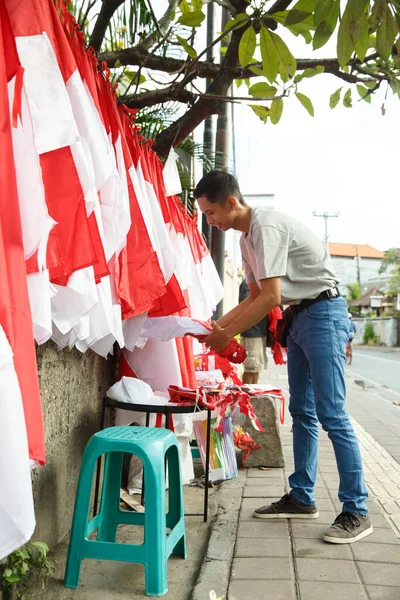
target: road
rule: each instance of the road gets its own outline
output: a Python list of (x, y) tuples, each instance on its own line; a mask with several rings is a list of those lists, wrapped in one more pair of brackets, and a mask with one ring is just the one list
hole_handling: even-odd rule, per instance
[(360, 379), (389, 388), (394, 394), (400, 396), (400, 352), (398, 349), (384, 348), (358, 348), (356, 345), (353, 349), (353, 357), (352, 364), (346, 367), (347, 373), (357, 379)]

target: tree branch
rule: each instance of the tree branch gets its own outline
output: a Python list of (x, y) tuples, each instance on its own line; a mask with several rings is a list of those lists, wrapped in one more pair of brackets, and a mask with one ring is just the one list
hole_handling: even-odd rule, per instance
[(156, 26), (156, 30), (141, 41), (139, 45), (143, 50), (148, 50), (155, 44), (159, 41), (160, 37), (164, 37), (166, 33), (171, 25), (171, 15), (176, 9), (178, 5), (180, 0), (169, 0), (168, 7), (163, 15), (157, 23), (151, 3), (151, 0), (148, 0), (148, 3), (153, 16), (154, 21)]
[(193, 104), (197, 95), (185, 89), (180, 88), (179, 84), (174, 84), (165, 88), (159, 89), (139, 94), (134, 94), (121, 98), (121, 102), (131, 108), (136, 108), (138, 109), (151, 106), (169, 101), (176, 101), (187, 104)]
[(103, 0), (101, 9), (90, 37), (89, 44), (97, 52), (99, 52), (108, 26), (111, 19), (116, 10), (123, 4), (125, 0)]

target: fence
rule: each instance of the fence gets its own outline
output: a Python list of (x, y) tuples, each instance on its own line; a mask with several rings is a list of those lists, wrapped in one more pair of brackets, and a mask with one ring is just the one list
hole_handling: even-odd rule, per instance
[(363, 339), (365, 327), (368, 322), (372, 323), (375, 335), (376, 335), (376, 343), (391, 347), (399, 344), (399, 320), (393, 317), (375, 318), (353, 318), (356, 324), (357, 330), (354, 340), (355, 344), (363, 344)]

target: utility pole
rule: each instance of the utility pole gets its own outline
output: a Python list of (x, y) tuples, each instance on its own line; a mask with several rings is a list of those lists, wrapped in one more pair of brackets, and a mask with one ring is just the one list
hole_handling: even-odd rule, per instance
[[(222, 111), (218, 116), (215, 148), (216, 156), (216, 166), (219, 168), (226, 168), (229, 164), (228, 158), (229, 148), (229, 138), (228, 125), (229, 111), (228, 104), (224, 101)], [(211, 236), (211, 255), (223, 285), (224, 284), (225, 268), (225, 233), (213, 226)], [(223, 31), (226, 24), (229, 18), (227, 8), (222, 8), (222, 17), (221, 30)], [(222, 299), (216, 308), (214, 315), (214, 319), (219, 319), (223, 313), (223, 301)], [(221, 46), (226, 45), (222, 41)]]
[[(212, 43), (214, 39), (215, 23), (215, 2), (210, 2), (207, 7), (207, 46), (208, 48), (206, 56), (207, 61), (211, 64), (214, 60), (214, 47)], [(209, 158), (213, 155), (215, 148), (215, 139), (213, 122), (213, 118), (211, 115), (205, 118), (203, 140), (204, 152)], [(208, 248), (211, 249), (211, 227), (207, 222), (206, 215), (202, 214), (202, 232), (206, 240)], [(211, 83), (211, 79), (206, 79), (206, 91)], [(203, 175), (206, 175), (206, 169), (203, 169)]]
[(318, 215), (316, 211), (312, 211), (314, 212), (312, 213), (314, 217), (320, 217), (324, 218), (325, 224), (325, 234), (323, 242), (328, 249), (328, 219), (331, 218), (335, 218), (339, 217), (340, 213), (338, 212), (331, 214), (327, 211)]
[(355, 245), (356, 251), (356, 259), (357, 277), (357, 281), (359, 285), (360, 293), (361, 295), (361, 285), (360, 266), (360, 258), (359, 254), (358, 245)]

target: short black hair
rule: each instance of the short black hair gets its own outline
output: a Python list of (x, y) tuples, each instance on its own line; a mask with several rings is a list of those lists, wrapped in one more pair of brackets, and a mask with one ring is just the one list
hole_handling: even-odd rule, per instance
[(202, 196), (206, 196), (209, 202), (223, 205), (229, 196), (233, 196), (238, 200), (240, 204), (245, 204), (243, 197), (241, 193), (237, 179), (234, 175), (225, 170), (218, 169), (209, 172), (199, 181), (193, 193), (193, 194), (196, 199)]

